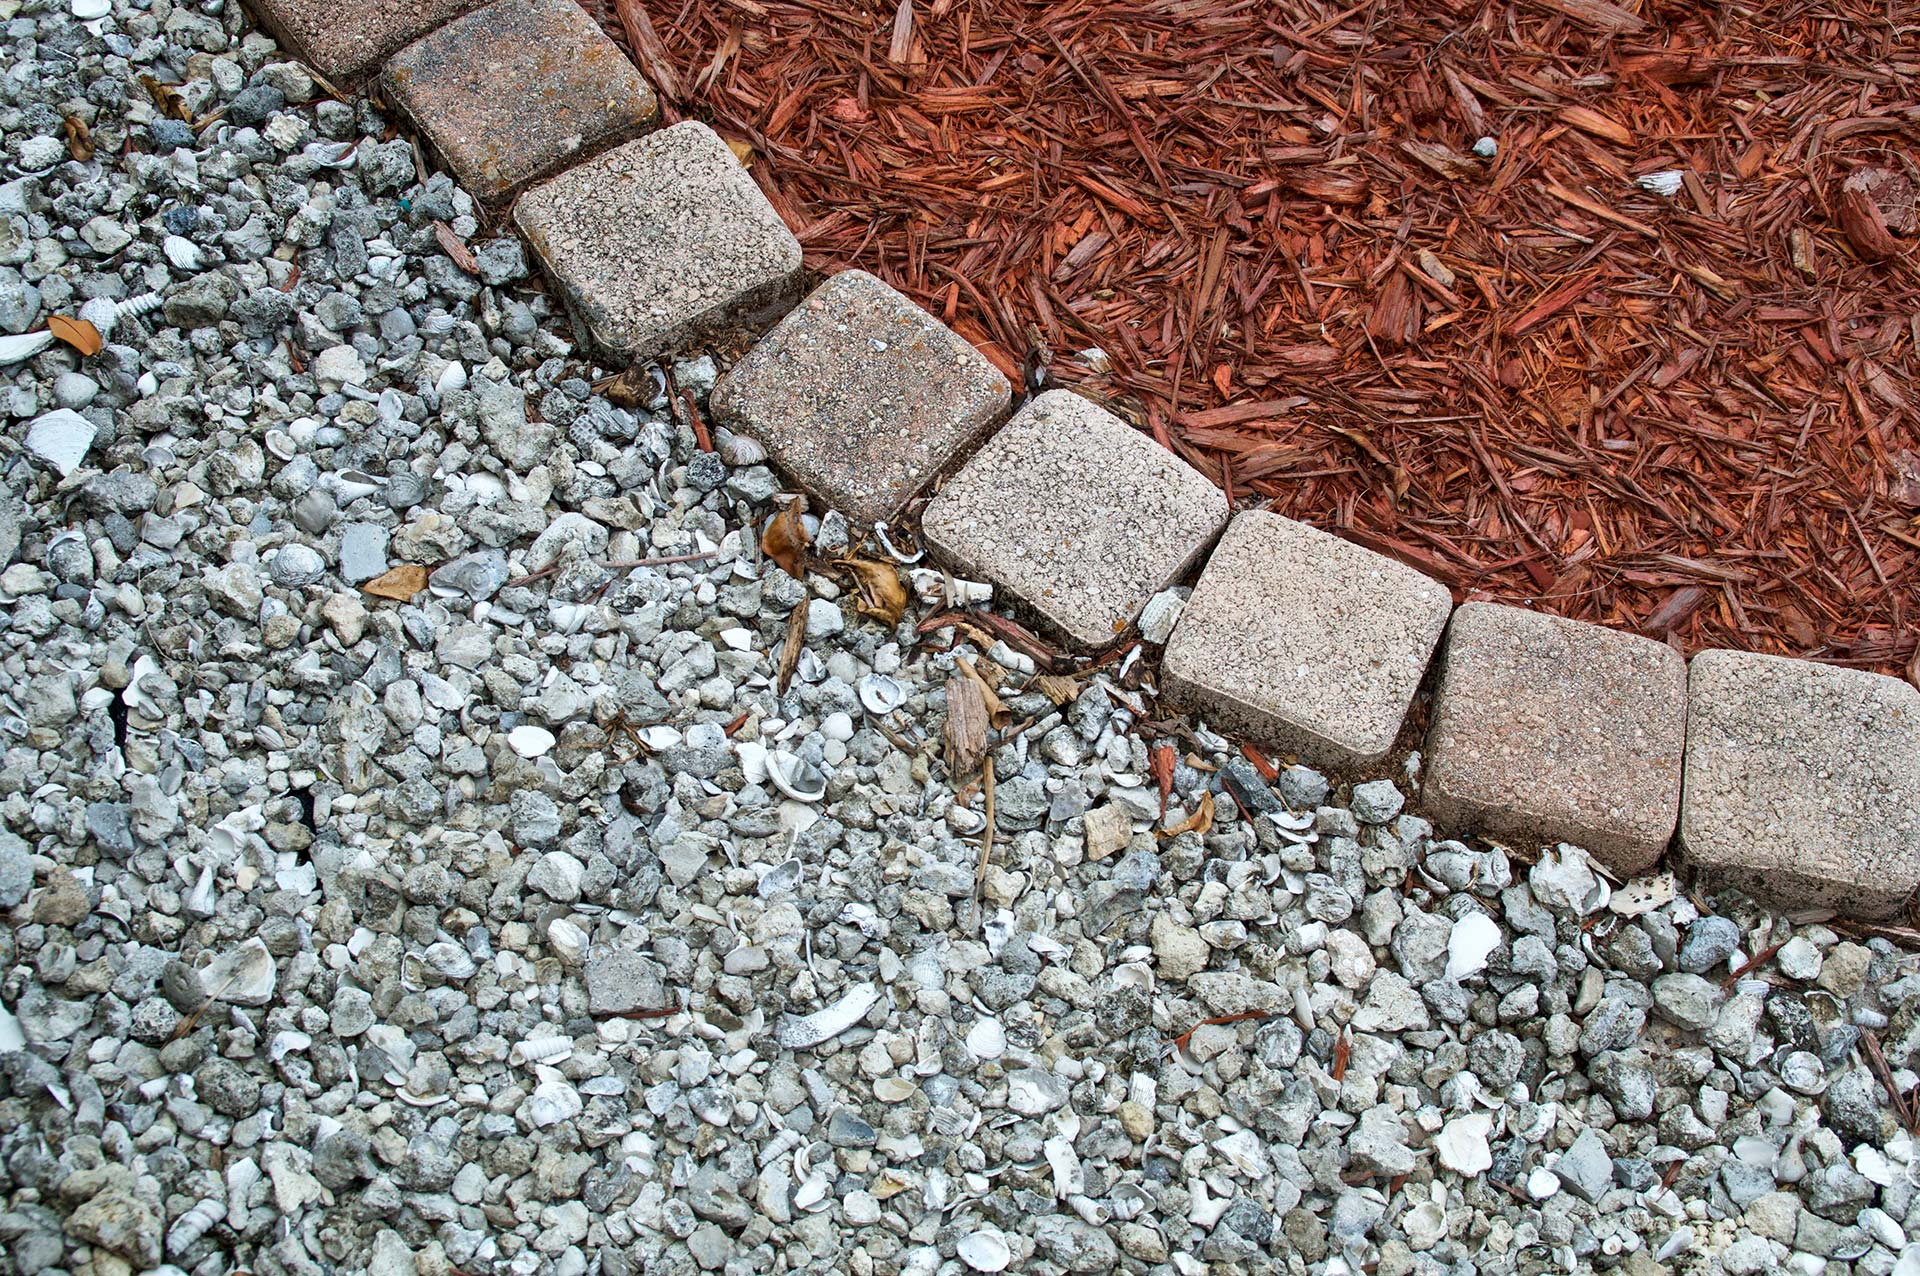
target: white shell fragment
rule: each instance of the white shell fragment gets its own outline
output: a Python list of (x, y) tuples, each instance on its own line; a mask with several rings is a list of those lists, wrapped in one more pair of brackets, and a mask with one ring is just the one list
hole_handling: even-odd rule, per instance
[(783, 750), (773, 750), (766, 756), (767, 777), (782, 794), (797, 801), (816, 804), (825, 796), (827, 783), (825, 773), (798, 756)]
[(191, 271), (199, 269), (203, 260), (202, 250), (192, 241), (178, 235), (169, 235), (162, 240), (162, 250), (171, 265), (184, 271)]
[(71, 11), (74, 17), (83, 22), (91, 21), (107, 17), (112, 11), (112, 0), (72, 0)]
[(1446, 978), (1458, 982), (1485, 968), (1491, 955), (1502, 943), (1502, 933), (1498, 923), (1484, 913), (1470, 912), (1456, 921), (1449, 936)]
[(1163, 591), (1150, 598), (1138, 617), (1138, 628), (1143, 641), (1161, 646), (1169, 639), (1192, 591), (1183, 587)]
[(777, 1027), (777, 1038), (782, 1046), (791, 1049), (809, 1049), (819, 1045), (851, 1027), (866, 1015), (881, 998), (876, 985), (869, 983), (856, 986), (831, 1006), (807, 1016), (786, 1016)]
[(1665, 197), (1670, 198), (1677, 194), (1684, 182), (1684, 172), (1680, 170), (1663, 170), (1645, 174), (1635, 179), (1635, 185), (1641, 189)]
[(27, 449), (55, 468), (63, 478), (68, 476), (81, 464), (97, 433), (97, 428), (78, 412), (63, 408), (46, 413), (30, 422), (25, 439)]
[(578, 1091), (557, 1072), (543, 1068), (547, 1076), (535, 1089), (526, 1102), (525, 1109), (528, 1121), (536, 1128), (551, 1126), (579, 1115), (584, 1105)]
[(262, 939), (255, 937), (222, 955), (200, 972), (202, 986), (210, 999), (244, 1006), (263, 1006), (271, 1000), (276, 986), (276, 970), (272, 956)]
[(1258, 1135), (1250, 1129), (1242, 1129), (1213, 1142), (1213, 1148), (1241, 1173), (1252, 1179), (1264, 1179), (1270, 1172), (1270, 1164), (1263, 1145)]
[(556, 737), (544, 728), (532, 725), (521, 725), (508, 732), (508, 744), (518, 756), (528, 759), (540, 757), (551, 751), (556, 743)]
[(1471, 149), (1475, 156), (1482, 159), (1493, 159), (1498, 155), (1498, 140), (1491, 136), (1482, 136), (1476, 140)]
[(1492, 1158), (1488, 1138), (1492, 1125), (1492, 1116), (1486, 1113), (1474, 1113), (1449, 1120), (1432, 1142), (1443, 1167), (1466, 1177), (1477, 1177), (1492, 1166)]
[(899, 708), (907, 699), (906, 689), (891, 676), (870, 672), (859, 680), (857, 688), (862, 705), (868, 712), (877, 716), (884, 716)]
[(1673, 901), (1677, 892), (1677, 883), (1672, 873), (1661, 873), (1631, 880), (1612, 893), (1609, 903), (1610, 911), (1624, 917), (1637, 917), (1653, 911)]
[(15, 335), (0, 336), (0, 367), (23, 361), (38, 354), (49, 346), (54, 340), (53, 333), (49, 330), (43, 329), (38, 331)]
[(549, 924), (547, 933), (549, 942), (563, 961), (569, 964), (577, 964), (583, 960), (589, 947), (589, 936), (581, 926), (564, 918), (557, 918)]
[(969, 1031), (965, 1039), (965, 1046), (974, 1059), (983, 1061), (1000, 1058), (1005, 1052), (1007, 1043), (1004, 1027), (997, 1018), (981, 1018)]
[(974, 1271), (992, 1273), (1004, 1271), (1010, 1264), (1012, 1256), (1010, 1247), (1002, 1234), (996, 1230), (987, 1229), (972, 1233), (959, 1241), (956, 1250), (960, 1258)]

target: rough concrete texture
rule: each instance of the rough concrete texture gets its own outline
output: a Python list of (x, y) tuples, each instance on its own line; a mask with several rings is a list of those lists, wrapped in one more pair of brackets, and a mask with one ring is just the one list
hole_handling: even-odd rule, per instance
[(1226, 499), (1203, 475), (1087, 399), (1066, 391), (1049, 391), (1025, 405), (928, 505), (922, 524), (926, 541), (963, 575), (986, 579), (1027, 607), (1048, 627), (1084, 648), (1112, 643), (1152, 595), (1181, 576), (1205, 550), (1227, 518)]
[(976, 445), (1006, 411), (1011, 391), (1005, 376), (968, 343), (890, 287), (863, 271), (848, 271), (831, 277), (758, 343), (717, 387), (710, 403), (719, 422), (763, 443), (774, 461), (803, 486), (860, 524), (891, 519), (925, 484)]
[(1649, 869), (1666, 847), (1677, 820), (1687, 708), (1685, 660), (1670, 646), (1641, 637), (1509, 606), (1472, 602), (1455, 611), (1449, 625), (1429, 728), (1422, 798), (1426, 813), (1442, 826), (1462, 832), (1473, 829), (1533, 846), (1563, 841), (1579, 844), (1621, 875)]
[(655, 95), (630, 62), (574, 0), (499, 0), (423, 37), (391, 59), (381, 80), (385, 93), (471, 195), (496, 208), (525, 185), (642, 132), (658, 114)]
[(1205, 714), (1217, 726), (1249, 735), (1299, 755), (1313, 766), (1354, 767), (1374, 764), (1390, 750), (1448, 618), (1452, 598), (1445, 587), (1400, 563), (1303, 524), (1261, 510), (1238, 514), (1216, 548), (1167, 646), (1162, 672), (1163, 695)]
[(1920, 881), (1920, 691), (1892, 677), (1787, 658), (1722, 650), (1698, 652), (1691, 662), (1685, 770), (1679, 827), (1680, 847), (1688, 860), (1715, 877), (1784, 906), (1831, 907), (1862, 918), (1896, 915)]
[(413, 40), (454, 17), (477, 7), (484, 0), (246, 0), (248, 9), (287, 51), (342, 89), (352, 89), (378, 69), (380, 63)]
[(730, 322), (753, 322), (788, 304), (798, 293), (801, 276), (801, 247), (724, 142), (703, 124), (688, 121), (621, 145), (525, 192), (515, 204), (514, 219), (562, 291), (590, 339), (609, 354), (641, 359), (675, 349)]

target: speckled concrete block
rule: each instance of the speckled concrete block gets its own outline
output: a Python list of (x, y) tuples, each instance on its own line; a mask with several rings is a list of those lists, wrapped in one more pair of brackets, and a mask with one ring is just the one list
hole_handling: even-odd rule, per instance
[(891, 519), (921, 488), (979, 442), (1006, 411), (1011, 391), (1006, 379), (984, 356), (902, 295), (866, 272), (846, 271), (827, 280), (753, 348), (717, 386), (710, 402), (719, 422), (760, 441), (777, 464), (803, 486), (860, 524)]
[(1640, 873), (1655, 863), (1673, 834), (1679, 805), (1687, 704), (1686, 661), (1669, 646), (1642, 637), (1508, 606), (1472, 602), (1452, 613), (1429, 727), (1422, 799), (1427, 815), (1452, 832), (1476, 829), (1532, 847), (1563, 841), (1579, 844), (1621, 875)]
[(1828, 907), (1872, 919), (1895, 915), (1920, 883), (1920, 690), (1891, 677), (1794, 659), (1724, 650), (1699, 652), (1691, 661), (1685, 768), (1679, 828), (1680, 848), (1693, 865), (1762, 899), (1788, 906)]
[(629, 61), (574, 0), (498, 0), (421, 38), (390, 60), (381, 81), (385, 93), (469, 193), (492, 207), (499, 207), (522, 187), (644, 131), (658, 113), (654, 94)]
[(922, 528), (928, 544), (964, 575), (989, 580), (1036, 615), (1044, 625), (1084, 648), (1106, 646), (1122, 633), (1150, 597), (1182, 575), (1218, 533), (1228, 514), (1225, 498), (1207, 479), (1178, 458), (1085, 398), (1066, 391), (1050, 391), (1027, 403), (927, 506)]
[(485, 0), (245, 0), (251, 13), (292, 56), (309, 65), (340, 89), (351, 89), (372, 74), (382, 61), (419, 36), (481, 4)]
[(1298, 755), (1309, 764), (1339, 768), (1368, 766), (1380, 760), (1392, 746), (1447, 620), (1452, 601), (1446, 588), (1403, 564), (1301, 523), (1260, 510), (1238, 514), (1217, 547), (1168, 643), (1162, 669), (1162, 694), (1209, 717), (1216, 726), (1253, 737)]
[(731, 323), (760, 321), (794, 300), (801, 283), (801, 247), (723, 141), (704, 125), (688, 121), (621, 145), (525, 192), (514, 205), (515, 221), (561, 289), (586, 335), (607, 354), (639, 359), (674, 350)]

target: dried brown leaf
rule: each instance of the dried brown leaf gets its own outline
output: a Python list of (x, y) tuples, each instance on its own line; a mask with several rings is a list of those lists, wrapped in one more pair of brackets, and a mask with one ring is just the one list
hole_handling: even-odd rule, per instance
[(89, 129), (85, 121), (74, 115), (68, 115), (62, 121), (62, 131), (66, 138), (70, 155), (73, 160), (79, 162), (86, 162), (94, 156), (95, 146)]
[(165, 84), (150, 75), (140, 75), (139, 81), (165, 116), (191, 124), (194, 118), (175, 86)]
[(362, 584), (362, 591), (374, 596), (403, 602), (408, 601), (427, 587), (429, 572), (424, 565), (404, 564)]
[(102, 336), (94, 324), (86, 320), (60, 315), (55, 315), (48, 318), (47, 326), (56, 338), (74, 348), (84, 356), (91, 356), (100, 352), (104, 345)]
[(846, 571), (853, 579), (856, 593), (855, 608), (858, 614), (877, 620), (890, 629), (899, 623), (908, 601), (908, 591), (898, 571), (892, 564), (868, 558), (850, 557), (836, 560), (836, 565)]
[(436, 239), (443, 250), (461, 270), (471, 275), (479, 275), (479, 266), (477, 260), (468, 245), (443, 221), (436, 219), (433, 224)]
[(800, 579), (804, 577), (811, 541), (802, 518), (804, 501), (796, 496), (788, 505), (771, 519), (761, 538), (761, 551), (791, 577)]
[(804, 596), (797, 606), (790, 612), (780, 657), (777, 680), (777, 692), (784, 697), (789, 686), (804, 644), (811, 599)]
[(1175, 826), (1158, 831), (1159, 838), (1170, 839), (1188, 833), (1197, 833), (1204, 836), (1210, 830), (1215, 817), (1215, 806), (1211, 791), (1203, 791), (1195, 809), (1186, 820)]

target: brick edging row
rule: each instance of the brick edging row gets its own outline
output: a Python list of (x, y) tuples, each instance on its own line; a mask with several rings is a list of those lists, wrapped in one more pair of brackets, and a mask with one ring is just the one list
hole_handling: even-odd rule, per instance
[[(1621, 878), (1649, 870), (1670, 848), (1698, 869), (1774, 903), (1881, 918), (1901, 911), (1920, 885), (1920, 690), (1891, 677), (1790, 658), (1714, 649), (1691, 659), (1644, 637), (1508, 606), (1454, 602), (1446, 588), (1397, 561), (1264, 510), (1235, 513), (1205, 476), (1095, 404), (1062, 390), (1040, 395), (1011, 415), (1007, 380), (967, 343), (872, 275), (850, 271), (829, 279), (775, 325), (719, 383), (710, 404), (719, 425), (755, 439), (798, 484), (861, 523), (888, 522), (944, 477), (922, 520), (927, 545), (954, 570), (988, 580), (1056, 636), (1083, 650), (1109, 644), (1204, 559), (1195, 587), (1167, 641), (1161, 677), (1168, 700), (1319, 766), (1366, 769), (1386, 757), (1433, 666), (1422, 805), (1443, 824), (1513, 841), (1578, 843)], [(353, 89), (371, 80), (482, 207), (511, 214), (582, 331), (603, 354), (623, 362), (667, 353), (737, 324), (765, 322), (801, 298), (801, 247), (722, 139), (694, 121), (647, 133), (658, 107), (644, 79), (571, 0), (246, 0), (265, 28), (327, 79)]]

